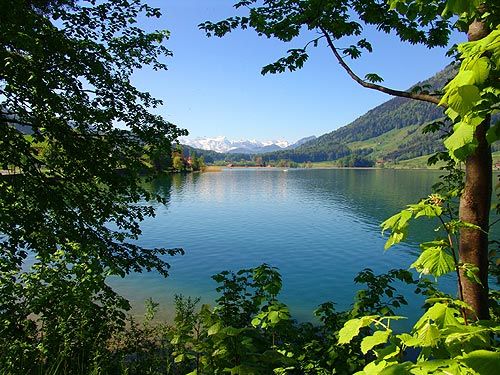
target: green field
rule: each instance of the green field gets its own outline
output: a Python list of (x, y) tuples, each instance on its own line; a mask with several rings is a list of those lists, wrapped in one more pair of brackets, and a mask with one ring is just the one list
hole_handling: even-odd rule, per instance
[[(430, 155), (425, 155), (427, 156), (423, 156), (411, 159), (388, 163), (384, 164), (383, 168), (402, 169), (438, 169), (445, 164), (441, 162), (432, 166), (428, 166), (427, 161)], [(311, 164), (313, 168), (338, 168), (338, 165), (336, 161), (325, 161), (323, 162), (316, 162)], [(493, 159), (493, 166), (498, 163), (500, 164), (500, 151), (492, 153)]]
[(347, 146), (353, 150), (357, 150), (370, 148), (374, 151), (369, 155), (375, 159), (382, 157), (389, 153), (397, 150), (399, 146), (408, 141), (410, 137), (414, 136), (414, 134), (421, 134), (415, 131), (421, 126), (417, 125), (414, 125), (399, 129), (394, 129), (379, 136), (367, 140), (348, 143)]

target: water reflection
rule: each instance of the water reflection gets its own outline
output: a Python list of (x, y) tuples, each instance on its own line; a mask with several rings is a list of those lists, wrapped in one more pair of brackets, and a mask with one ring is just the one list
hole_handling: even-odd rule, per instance
[[(411, 203), (415, 203), (424, 198), (431, 192), (431, 187), (438, 179), (442, 172), (436, 171), (419, 171), (391, 170), (356, 170), (341, 169), (337, 170), (314, 170), (303, 172), (298, 170), (294, 179), (296, 183), (296, 188), (302, 190), (304, 195), (313, 195), (312, 200), (319, 199), (327, 206), (335, 210), (341, 208), (342, 213), (352, 215), (369, 225), (373, 225), (378, 228), (379, 224)], [(430, 238), (433, 234), (432, 229), (438, 223), (435, 221), (418, 220), (413, 226), (408, 240), (415, 242), (421, 242)]]
[[(173, 174), (151, 182), (148, 188), (166, 198), (169, 206), (157, 206), (157, 217), (146, 219), (142, 226), (143, 232), (140, 243), (147, 247), (182, 247), (187, 251), (185, 256), (167, 259), (172, 265), (171, 276), (166, 280), (153, 273), (135, 275), (112, 282), (139, 308), (145, 298), (152, 297), (168, 307), (175, 292), (202, 297), (202, 301), (210, 303), (215, 297), (215, 285), (210, 276), (225, 269), (239, 270), (266, 262), (280, 268), (284, 281), (283, 300), (290, 305), (295, 317), (306, 320), (311, 320), (311, 313), (318, 304), (328, 300), (336, 300), (340, 309), (348, 307), (358, 286), (353, 283), (353, 278), (362, 268), (369, 267), (380, 273), (393, 268), (406, 268), (411, 264), (418, 249), (416, 243), (432, 232), (432, 225), (421, 222), (407, 244), (402, 244), (387, 252), (383, 251), (385, 240), (380, 233), (379, 224), (409, 203), (416, 202), (429, 193), (431, 185), (439, 178), (439, 172), (425, 171), (365, 170), (312, 170), (234, 169), (216, 173), (192, 174)], [(421, 301), (413, 298), (413, 305), (402, 313), (415, 315)], [(444, 280), (443, 287), (451, 291), (455, 290), (455, 280), (451, 277)]]
[(145, 190), (152, 194), (158, 195), (165, 199), (166, 203), (170, 202), (171, 194), (172, 183), (172, 179), (171, 175), (161, 175), (153, 179), (144, 180), (142, 185)]

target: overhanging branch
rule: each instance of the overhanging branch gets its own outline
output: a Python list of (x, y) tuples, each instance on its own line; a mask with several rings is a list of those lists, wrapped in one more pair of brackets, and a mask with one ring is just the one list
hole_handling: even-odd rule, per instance
[(366, 88), (376, 90), (393, 96), (400, 97), (408, 98), (421, 101), (432, 103), (438, 105), (440, 101), (440, 97), (426, 94), (408, 92), (392, 89), (384, 86), (369, 82), (365, 81), (355, 74), (352, 70), (346, 63), (341, 56), (333, 43), (332, 39), (328, 33), (324, 28), (320, 26), (319, 28), (325, 37), (327, 41), (329, 47), (333, 53), (335, 57), (339, 63), (344, 69), (352, 79), (362, 86)]

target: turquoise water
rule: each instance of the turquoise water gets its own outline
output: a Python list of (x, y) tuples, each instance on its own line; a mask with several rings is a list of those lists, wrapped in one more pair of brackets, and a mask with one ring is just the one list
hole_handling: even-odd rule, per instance
[[(141, 315), (144, 300), (149, 297), (161, 303), (161, 316), (171, 317), (173, 295), (177, 293), (201, 298), (203, 303), (214, 303), (216, 283), (209, 276), (224, 270), (237, 270), (258, 265), (265, 262), (278, 267), (282, 274), (284, 287), (280, 299), (289, 305), (294, 317), (300, 320), (313, 320), (312, 312), (321, 302), (334, 301), (339, 309), (348, 308), (358, 287), (352, 281), (357, 272), (368, 267), (380, 274), (392, 268), (408, 268), (418, 253), (418, 242), (431, 238), (433, 225), (421, 222), (410, 233), (409, 242), (384, 251), (385, 238), (380, 234), (379, 223), (408, 205), (428, 195), (431, 186), (438, 178), (441, 172), (410, 170), (353, 170), (345, 169), (315, 170), (301, 169), (284, 171), (279, 169), (226, 169), (221, 172), (166, 176), (155, 181), (147, 187), (167, 197), (167, 205), (156, 205), (157, 216), (142, 223), (143, 235), (138, 243), (148, 247), (183, 247), (186, 255), (169, 258), (171, 266), (170, 278), (165, 279), (155, 273), (134, 274), (122, 279), (110, 280), (115, 288), (132, 301), (134, 314)], [(407, 291), (412, 304), (400, 312), (414, 318), (422, 301)], [(455, 289), (455, 278), (450, 275), (441, 281), (442, 288), (451, 292)]]

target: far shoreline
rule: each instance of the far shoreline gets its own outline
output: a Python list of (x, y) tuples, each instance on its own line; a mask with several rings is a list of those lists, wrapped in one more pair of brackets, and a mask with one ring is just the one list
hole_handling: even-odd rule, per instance
[(235, 166), (233, 167), (221, 166), (222, 170), (254, 169), (269, 170), (324, 170), (417, 170), (438, 171), (442, 170), (438, 168), (429, 168), (417, 167), (413, 168), (409, 167), (347, 167), (325, 166), (320, 166), (308, 168), (300, 167), (270, 167), (248, 166)]

